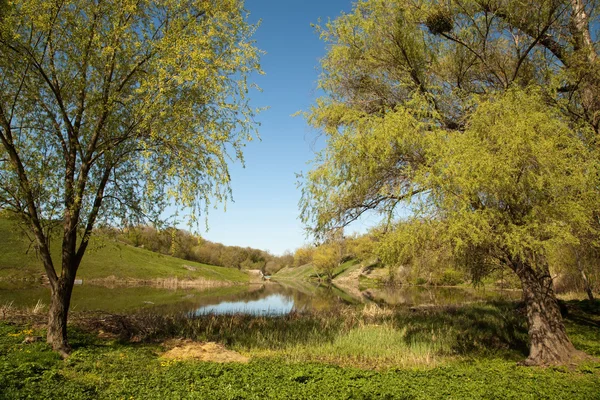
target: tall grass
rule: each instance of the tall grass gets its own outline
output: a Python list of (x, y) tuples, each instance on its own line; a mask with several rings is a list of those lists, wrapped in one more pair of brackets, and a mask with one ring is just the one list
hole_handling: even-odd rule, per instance
[[(185, 338), (203, 342), (217, 342), (254, 359), (273, 359), (298, 362), (318, 362), (371, 369), (382, 369), (404, 367), (432, 367), (461, 360), (499, 359), (517, 361), (524, 359), (528, 351), (526, 320), (523, 307), (513, 302), (488, 302), (448, 307), (412, 308), (387, 308), (372, 304), (359, 308), (353, 307), (339, 308), (333, 311), (293, 312), (284, 316), (218, 315), (212, 314), (188, 316), (182, 314), (158, 315), (149, 310), (125, 315), (101, 313), (74, 313), (70, 320), (78, 329), (125, 342), (159, 343), (172, 338)], [(576, 347), (596, 356), (600, 356), (600, 302), (572, 301), (565, 304), (567, 330)], [(29, 309), (31, 322), (43, 321), (44, 314), (32, 315), (37, 307)], [(0, 309), (0, 316), (10, 314), (12, 307), (7, 305)]]
[(516, 360), (525, 358), (527, 350), (527, 331), (524, 317), (514, 303), (478, 303), (460, 307), (441, 307), (419, 310), (382, 308), (372, 304), (363, 308), (345, 308), (332, 311), (293, 313), (278, 317), (240, 315), (202, 315), (191, 318), (184, 315), (157, 315), (147, 312), (124, 316), (119, 315), (83, 314), (74, 318), (76, 324), (89, 331), (101, 331), (121, 340), (136, 341), (160, 341), (171, 338), (187, 338), (199, 341), (216, 341), (253, 358), (270, 357), (299, 362), (316, 361), (348, 366), (377, 369), (395, 366), (433, 366), (459, 358), (485, 357), (490, 356)]

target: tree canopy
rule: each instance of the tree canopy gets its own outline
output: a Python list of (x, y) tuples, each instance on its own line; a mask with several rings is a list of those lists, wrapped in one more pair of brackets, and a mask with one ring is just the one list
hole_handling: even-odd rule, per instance
[(328, 144), (318, 155), (303, 184), (302, 216), (317, 237), (352, 222), (368, 211), (382, 212), (387, 222), (396, 221), (402, 207), (412, 213), (411, 229), (402, 231), (390, 226), (379, 248), (381, 257), (400, 261), (413, 240), (407, 240), (406, 233), (447, 242), (479, 272), (494, 263), (512, 269), (521, 279), (529, 319), (531, 350), (527, 363), (540, 364), (563, 362), (576, 354), (565, 333), (552, 288), (547, 259), (550, 246), (577, 243), (582, 235), (594, 235), (594, 220), (597, 216), (599, 105), (597, 94), (600, 80), (596, 32), (589, 27), (598, 21), (596, 2), (535, 0), (527, 2), (485, 0), (437, 2), (396, 0), (384, 2), (368, 0), (357, 2), (352, 12), (316, 28), (329, 47), (319, 84), (325, 93), (306, 115), (310, 124), (323, 132)]
[[(51, 305), (51, 313), (66, 315), (71, 286), (94, 226), (100, 220), (113, 224), (159, 218), (166, 203), (173, 203), (190, 210), (192, 219), (214, 200), (225, 201), (230, 197), (228, 163), (232, 159), (242, 160), (242, 147), (254, 136), (254, 112), (248, 103), (249, 79), (252, 74), (261, 72), (258, 61), (260, 53), (250, 39), (256, 27), (247, 23), (243, 2), (236, 0), (142, 0), (83, 1), (16, 0), (9, 2), (0, 25), (0, 183), (0, 206), (18, 213), (29, 225), (53, 290), (67, 303), (61, 312)], [(60, 229), (62, 237), (62, 260), (51, 260), (48, 243), (54, 228)], [(63, 347), (64, 338), (53, 340), (56, 347)], [(55, 330), (50, 323), (49, 340)]]

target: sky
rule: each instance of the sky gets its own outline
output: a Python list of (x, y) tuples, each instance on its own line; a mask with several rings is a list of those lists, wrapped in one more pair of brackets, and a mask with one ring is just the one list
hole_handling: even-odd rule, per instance
[(291, 117), (298, 111), (307, 110), (320, 94), (316, 89), (319, 70), (319, 59), (325, 55), (326, 45), (318, 37), (311, 24), (339, 16), (342, 11), (351, 12), (352, 0), (314, 0), (302, 1), (280, 0), (246, 0), (245, 5), (250, 14), (250, 22), (262, 21), (255, 35), (256, 46), (267, 53), (261, 59), (261, 65), (266, 75), (255, 77), (255, 81), (264, 91), (249, 93), (254, 107), (270, 107), (258, 116), (260, 141), (254, 141), (248, 144), (244, 152), (245, 169), (238, 163), (230, 165), (234, 203), (229, 202), (224, 213), (222, 204), (208, 212), (208, 231), (201, 229), (198, 233), (207, 240), (230, 245), (257, 248), (280, 256), (287, 250), (293, 251), (304, 244), (312, 242), (306, 236), (299, 215), (300, 190), (297, 186), (297, 173), (307, 172), (315, 150), (323, 146), (323, 141), (318, 141), (318, 132), (310, 128), (302, 117)]

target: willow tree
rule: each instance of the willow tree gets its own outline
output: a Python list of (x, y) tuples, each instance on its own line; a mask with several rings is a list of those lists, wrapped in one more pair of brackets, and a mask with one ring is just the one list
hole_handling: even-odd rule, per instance
[[(329, 51), (323, 59), (319, 86), (325, 93), (306, 115), (310, 124), (323, 132), (328, 142), (303, 184), (302, 217), (317, 235), (347, 225), (368, 211), (381, 212), (387, 221), (393, 221), (399, 208), (407, 204), (416, 213), (413, 223), (444, 228), (444, 235), (458, 253), (477, 253), (481, 269), (493, 262), (513, 270), (520, 278), (526, 300), (531, 348), (526, 364), (566, 363), (576, 352), (566, 335), (553, 290), (546, 258), (549, 244), (578, 243), (577, 231), (589, 235), (598, 206), (592, 194), (598, 189), (596, 159), (600, 117), (598, 52), (597, 38), (589, 26), (598, 23), (596, 2), (585, 3), (579, 0), (540, 0), (520, 2), (507, 0), (391, 1), (366, 0), (357, 2), (352, 12), (317, 28)], [(394, 248), (393, 229), (381, 249), (391, 255), (404, 253)]]
[[(159, 217), (165, 204), (175, 204), (190, 210), (192, 215), (208, 207), (210, 199), (227, 200), (230, 195), (227, 161), (242, 158), (241, 148), (254, 134), (253, 112), (248, 103), (249, 75), (260, 70), (258, 60), (259, 52), (250, 40), (255, 28), (247, 22), (247, 14), (240, 0), (97, 0), (14, 0), (9, 2), (0, 26), (0, 207), (14, 212), (27, 223), (50, 283), (51, 295), (47, 340), (58, 352), (69, 353), (66, 325), (74, 279), (97, 223), (103, 221), (110, 224)], [(62, 242), (60, 255), (52, 257), (49, 243), (55, 238)]]

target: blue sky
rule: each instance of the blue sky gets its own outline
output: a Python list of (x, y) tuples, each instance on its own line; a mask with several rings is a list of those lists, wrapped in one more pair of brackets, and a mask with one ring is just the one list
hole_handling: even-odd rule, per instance
[[(228, 245), (247, 246), (267, 250), (275, 254), (281, 254), (286, 250), (294, 250), (307, 242), (302, 225), (298, 218), (300, 193), (295, 174), (309, 169), (308, 162), (314, 157), (315, 143), (318, 133), (308, 127), (302, 117), (291, 117), (296, 111), (308, 109), (318, 96), (316, 89), (319, 60), (325, 53), (325, 45), (318, 37), (311, 25), (320, 19), (335, 18), (343, 11), (350, 12), (352, 7), (352, 0), (291, 1), (287, 0), (246, 0), (246, 8), (250, 13), (251, 22), (263, 20), (255, 36), (256, 46), (267, 53), (261, 58), (261, 65), (266, 74), (254, 80), (264, 91), (251, 93), (252, 101), (255, 107), (271, 107), (259, 115), (261, 141), (250, 142), (244, 151), (246, 167), (242, 168), (239, 163), (230, 165), (234, 203), (228, 203), (226, 213), (221, 205), (209, 211), (208, 218), (209, 231), (198, 232), (206, 239)], [(322, 140), (316, 146), (322, 146)]]

